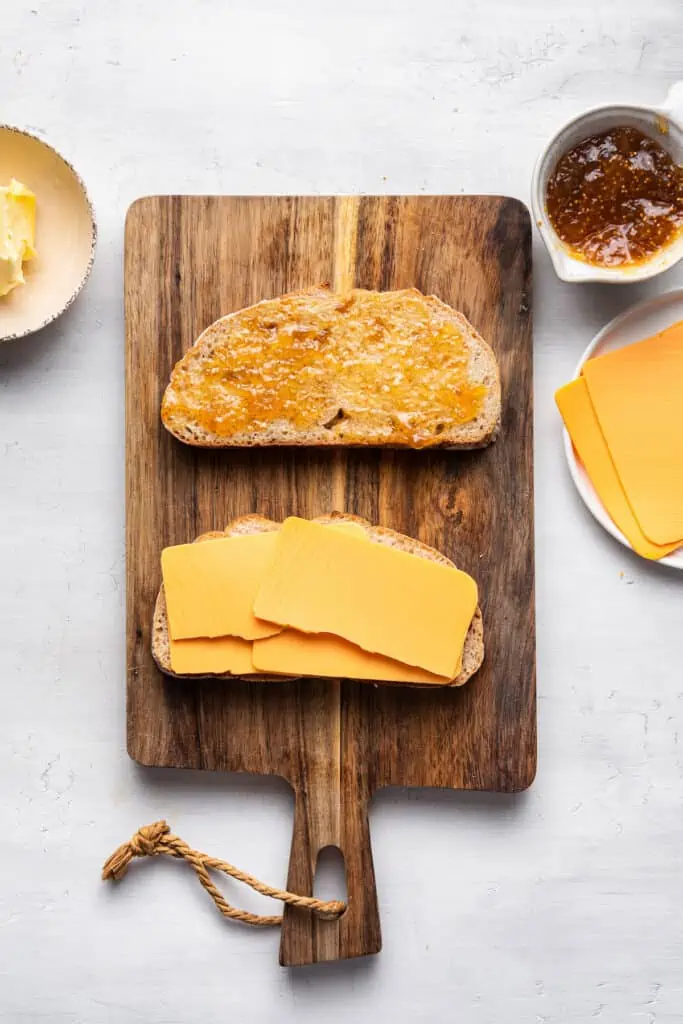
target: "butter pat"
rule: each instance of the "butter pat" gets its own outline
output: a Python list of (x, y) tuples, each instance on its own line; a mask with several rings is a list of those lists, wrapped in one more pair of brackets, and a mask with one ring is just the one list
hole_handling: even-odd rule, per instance
[(34, 247), (35, 235), (35, 194), (13, 178), (8, 186), (0, 187), (0, 296), (5, 296), (19, 285), (24, 283), (23, 263), (33, 258), (36, 254)]

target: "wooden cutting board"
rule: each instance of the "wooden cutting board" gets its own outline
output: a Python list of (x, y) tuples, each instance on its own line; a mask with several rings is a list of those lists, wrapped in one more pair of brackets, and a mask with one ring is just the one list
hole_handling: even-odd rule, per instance
[[(350, 906), (339, 921), (322, 921), (301, 910), (285, 909), (280, 956), (283, 965), (303, 964), (379, 952), (381, 939), (368, 821), (368, 801), (379, 787), (392, 785), (519, 792), (532, 782), (536, 767), (535, 648), (532, 446), (531, 243), (529, 214), (520, 202), (501, 197), (163, 197), (139, 199), (127, 213), (125, 249), (127, 520), (127, 726), (129, 755), (144, 765), (282, 775), (295, 791), (295, 820), (287, 887), (310, 895), (319, 850), (337, 845), (345, 859)], [(442, 551), (479, 581), (487, 655), (482, 670), (462, 689), (422, 689), (315, 680), (277, 684), (172, 680), (157, 671), (149, 649), (152, 612), (160, 580), (159, 556), (162, 546), (186, 542), (244, 513), (259, 512), (278, 521), (291, 514), (310, 517), (337, 508), (414, 536)], [(172, 367), (210, 321), (257, 300), (323, 282), (377, 289), (416, 287), (459, 308), (494, 347), (502, 373), (503, 417), (500, 438), (484, 451), (278, 450), (210, 452), (192, 449), (175, 441), (161, 426), (158, 407)]]

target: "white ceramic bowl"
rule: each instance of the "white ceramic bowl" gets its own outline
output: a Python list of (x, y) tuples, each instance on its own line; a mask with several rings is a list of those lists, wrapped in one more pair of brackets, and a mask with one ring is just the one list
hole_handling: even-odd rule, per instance
[(669, 152), (677, 163), (683, 164), (683, 80), (672, 86), (665, 101), (658, 107), (615, 105), (593, 108), (568, 123), (555, 134), (539, 157), (533, 174), (531, 200), (534, 219), (550, 255), (556, 272), (562, 280), (570, 282), (588, 282), (627, 283), (647, 279), (670, 268), (683, 257), (683, 235), (642, 264), (629, 267), (605, 268), (592, 265), (574, 256), (571, 251), (560, 239), (549, 221), (545, 199), (548, 179), (560, 157), (581, 140), (616, 126), (635, 127), (652, 137)]
[(37, 137), (17, 128), (0, 125), (0, 185), (7, 185), (13, 176), (36, 194), (36, 257), (24, 265), (25, 283), (0, 299), (0, 342), (23, 337), (47, 325), (68, 308), (80, 292), (90, 273), (94, 258), (97, 232), (93, 210), (82, 180), (73, 168), (57, 151)]

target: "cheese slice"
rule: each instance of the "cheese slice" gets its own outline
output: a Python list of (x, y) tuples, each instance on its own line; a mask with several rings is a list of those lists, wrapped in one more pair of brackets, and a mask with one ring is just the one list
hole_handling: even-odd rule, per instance
[(465, 638), (477, 605), (477, 584), (466, 573), (379, 543), (371, 543), (344, 532), (293, 517), (284, 521), (280, 532), (276, 557), (265, 575), (253, 607), (257, 617), (304, 632), (334, 634), (366, 650), (449, 679), (458, 673)]
[(554, 397), (575, 449), (606, 511), (637, 553), (646, 558), (655, 560), (665, 556), (677, 548), (678, 544), (656, 545), (649, 541), (641, 529), (629, 504), (609, 452), (589, 396), (585, 379), (580, 377), (559, 389)]
[(227, 636), (214, 639), (195, 639), (175, 640), (170, 637), (170, 659), (172, 671), (179, 675), (206, 675), (230, 673), (237, 676), (251, 675), (255, 672), (252, 660), (252, 642), (238, 637)]
[[(342, 520), (338, 521), (332, 519), (324, 523), (325, 527), (341, 531), (363, 539), (369, 539), (365, 529), (359, 524), (355, 522)], [(279, 533), (279, 524), (277, 530), (270, 530), (271, 535)]]
[[(174, 640), (169, 631), (171, 670), (180, 676), (201, 676), (230, 674), (234, 676), (250, 676), (256, 672), (252, 660), (252, 642), (239, 636), (195, 637)], [(222, 585), (218, 576), (224, 567), (223, 561), (213, 556), (202, 563), (205, 571), (217, 579), (211, 581), (209, 591)], [(334, 522), (329, 525), (363, 540), (368, 540), (365, 529), (353, 522)], [(185, 583), (182, 576), (186, 559), (184, 554), (179, 557), (181, 573), (178, 579), (177, 566), (173, 561), (178, 556), (171, 556), (172, 563), (169, 575), (172, 587)], [(274, 538), (279, 535), (277, 530), (268, 530), (269, 542), (253, 545), (241, 545), (243, 549), (262, 554), (264, 549), (275, 547)], [(267, 633), (261, 626), (260, 621), (253, 618), (260, 631), (265, 637), (280, 632), (281, 627), (270, 626)], [(198, 610), (205, 614), (206, 604), (203, 598)], [(254, 632), (250, 616), (247, 626), (248, 632)], [(223, 537), (207, 539), (201, 543), (208, 544)], [(267, 670), (273, 675), (281, 671), (277, 668)], [(168, 606), (168, 588), (165, 584), (167, 610)], [(262, 537), (266, 534), (254, 534), (246, 537)], [(245, 602), (251, 600), (250, 595), (245, 595)], [(186, 549), (196, 545), (180, 545)], [(195, 560), (193, 551), (190, 562)], [(206, 629), (201, 623), (198, 629)]]
[(330, 634), (307, 634), (291, 629), (286, 629), (276, 636), (255, 641), (253, 645), (252, 658), (254, 668), (259, 672), (318, 677), (384, 681), (404, 683), (445, 685), (452, 679), (414, 668), (381, 655), (368, 653), (352, 643)]
[(652, 337), (587, 361), (582, 371), (587, 383), (588, 393), (613, 462), (627, 498), (642, 532), (653, 544), (664, 545), (683, 541), (683, 321)]
[(161, 564), (168, 614), (170, 636), (174, 640), (231, 636), (249, 640), (272, 635), (280, 631), (280, 627), (258, 619), (253, 612), (254, 599), (277, 548), (279, 531), (239, 536), (231, 536), (203, 542), (168, 547), (162, 551)]
[[(328, 678), (341, 678), (445, 685), (450, 679), (408, 666), (400, 662), (364, 651), (358, 646), (331, 634), (308, 634), (287, 628), (275, 636), (255, 641), (252, 648), (252, 659), (255, 669), (261, 672)], [(329, 528), (340, 530), (367, 542), (371, 542), (364, 528), (357, 523), (332, 521), (324, 525)]]

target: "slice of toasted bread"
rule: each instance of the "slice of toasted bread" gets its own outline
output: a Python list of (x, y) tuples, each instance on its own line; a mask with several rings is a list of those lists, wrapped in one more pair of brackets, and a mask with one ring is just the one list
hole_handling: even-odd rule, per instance
[(267, 300), (219, 319), (207, 328), (174, 369), (160, 406), (163, 425), (178, 439), (194, 446), (229, 447), (277, 445), (477, 448), (495, 439), (501, 416), (500, 376), (494, 353), (464, 316), (435, 297), (410, 289), (388, 293), (356, 289), (340, 295), (323, 286)]
[[(374, 526), (364, 519), (350, 514), (333, 512), (329, 515), (318, 517), (315, 521), (326, 523), (352, 522), (362, 526), (371, 541), (403, 550), (452, 568), (453, 562), (436, 550), (414, 539), (387, 528)], [(478, 606), (464, 642), (462, 665), (459, 675), (447, 685), (461, 686), (480, 668), (484, 657), (483, 626), (481, 612)], [(152, 654), (160, 670), (166, 674), (176, 676), (171, 668), (168, 626), (164, 589), (162, 583), (155, 605), (152, 633)], [(251, 514), (239, 518), (229, 523), (224, 532), (212, 532), (204, 534), (197, 538), (197, 542), (219, 538), (226, 535), (231, 536), (278, 530), (280, 524), (256, 514)], [(271, 677), (260, 675), (246, 677), (252, 681), (282, 681), (283, 676)], [(235, 678), (227, 673), (209, 678)], [(195, 676), (187, 676), (183, 678), (199, 678)]]

